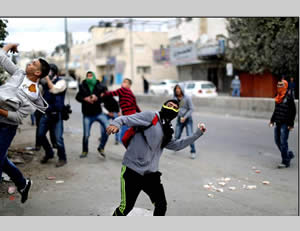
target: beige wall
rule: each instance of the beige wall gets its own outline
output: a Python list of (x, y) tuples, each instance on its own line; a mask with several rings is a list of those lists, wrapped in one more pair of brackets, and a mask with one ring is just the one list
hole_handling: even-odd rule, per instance
[[(149, 81), (156, 81), (162, 79), (177, 79), (176, 67), (163, 64), (158, 64), (153, 61), (153, 50), (159, 49), (161, 45), (168, 46), (168, 34), (165, 32), (132, 32), (133, 53), (133, 77), (131, 70), (130, 32), (124, 28), (118, 29), (114, 28), (110, 30), (106, 28), (94, 28), (91, 30), (92, 36), (92, 41), (94, 44), (96, 52), (96, 71), (99, 76), (107, 73), (108, 68), (106, 65), (107, 56), (115, 56), (117, 61), (125, 61), (125, 69), (123, 74), (123, 78), (129, 78), (133, 80), (133, 84), (132, 89), (137, 93), (143, 92), (143, 82), (141, 76), (143, 75), (137, 73), (137, 67), (142, 66), (151, 68), (151, 74), (143, 74)], [(120, 85), (111, 86), (114, 89), (120, 87)]]
[(175, 25), (170, 28), (169, 27), (169, 32), (168, 36), (170, 40), (175, 37), (177, 36), (181, 36), (183, 42), (186, 43), (190, 40), (191, 41), (195, 42), (202, 36), (207, 38), (207, 40), (215, 40), (217, 35), (222, 34), (226, 36), (228, 33), (226, 27), (226, 19), (224, 18), (193, 18), (193, 20), (191, 21), (186, 22), (184, 18), (177, 28)]

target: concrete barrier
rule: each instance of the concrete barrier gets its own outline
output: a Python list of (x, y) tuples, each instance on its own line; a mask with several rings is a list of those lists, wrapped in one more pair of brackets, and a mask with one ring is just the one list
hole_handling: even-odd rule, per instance
[[(275, 104), (274, 99), (270, 98), (251, 98), (241, 97), (241, 98), (226, 96), (219, 96), (214, 98), (199, 98), (193, 97), (192, 100), (194, 104), (196, 112), (203, 112), (214, 113), (222, 115), (240, 116), (244, 117), (255, 118), (270, 119), (274, 109)], [(136, 95), (137, 100), (138, 104), (144, 104), (150, 106), (155, 106), (160, 105), (166, 100), (172, 97), (168, 96), (140, 95)], [(296, 120), (298, 120), (298, 108), (299, 104), (298, 100), (295, 100), (296, 108), (297, 111)]]

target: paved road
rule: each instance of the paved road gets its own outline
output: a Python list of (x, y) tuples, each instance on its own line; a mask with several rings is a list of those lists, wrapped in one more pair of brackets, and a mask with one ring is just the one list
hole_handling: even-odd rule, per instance
[[(275, 146), (273, 138), (273, 129), (268, 127), (268, 120), (238, 118), (240, 117), (224, 117), (203, 112), (193, 114), (196, 128), (196, 121), (202, 121), (206, 123), (208, 129), (207, 133), (196, 142), (197, 158), (193, 160), (189, 158), (189, 147), (179, 152), (175, 152), (166, 150), (161, 158), (160, 167), (168, 203), (167, 215), (188, 216), (225, 215), (298, 215), (298, 126), (290, 135), (289, 143), (296, 156), (289, 169), (276, 169), (277, 164), (281, 161), (279, 152)], [(98, 144), (99, 130), (98, 123), (92, 129), (92, 136), (90, 140), (90, 152), (88, 158), (80, 160), (79, 155), (81, 150), (82, 128), (80, 105), (71, 99), (73, 113), (71, 119), (65, 123), (65, 139), (69, 162), (67, 166), (58, 169), (54, 168), (54, 162), (42, 167), (39, 173), (31, 177), (35, 183), (30, 198), (26, 204), (22, 205), (18, 201), (10, 201), (5, 198), (0, 201), (0, 215), (68, 215), (101, 216), (110, 215), (120, 201), (120, 174), (122, 157), (125, 149), (120, 145), (114, 145), (114, 136), (110, 137), (106, 148), (107, 156), (105, 160), (98, 157), (96, 149)], [(149, 215), (153, 209), (151, 202), (145, 194), (141, 193), (136, 204), (136, 215), (142, 214)], [(23, 129), (14, 142), (14, 145), (33, 143), (32, 138), (34, 133), (33, 129)], [(223, 188), (224, 192), (211, 192), (202, 186), (209, 183), (219, 188)], [(64, 180), (64, 184), (58, 184), (54, 181), (45, 180), (48, 175), (55, 175), (58, 180)], [(231, 180), (223, 187), (218, 184), (222, 177), (227, 177)], [(249, 185), (256, 185), (257, 189), (249, 190), (242, 188)], [(228, 186), (236, 186), (236, 191), (229, 191)], [(261, 181), (269, 181), (271, 185), (263, 185)], [(207, 194), (212, 194), (215, 198), (209, 198)], [(152, 109), (141, 106), (142, 110)], [(256, 173), (253, 167), (261, 171)], [(158, 110), (160, 106), (153, 107)], [(36, 163), (39, 158), (35, 158)]]

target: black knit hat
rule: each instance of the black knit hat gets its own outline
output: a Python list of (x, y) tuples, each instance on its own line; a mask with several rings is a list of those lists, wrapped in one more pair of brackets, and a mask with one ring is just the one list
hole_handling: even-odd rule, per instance
[(50, 68), (50, 67), (47, 61), (41, 58), (38, 59), (41, 65), (41, 73), (40, 78), (44, 78), (45, 77), (49, 74)]
[(166, 105), (170, 102), (171, 102), (177, 105), (179, 109), (180, 106), (178, 100), (174, 99), (169, 99), (171, 100), (168, 100), (163, 104)]

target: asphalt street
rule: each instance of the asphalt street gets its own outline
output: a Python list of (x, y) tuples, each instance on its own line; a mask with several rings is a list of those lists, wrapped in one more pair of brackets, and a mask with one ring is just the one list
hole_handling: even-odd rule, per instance
[[(203, 112), (193, 113), (195, 129), (199, 121), (206, 123), (207, 132), (196, 141), (197, 156), (194, 160), (190, 158), (190, 147), (177, 152), (165, 150), (160, 162), (160, 170), (168, 204), (167, 216), (193, 216), (220, 215), (225, 216), (236, 215), (240, 216), (267, 215), (298, 215), (298, 123), (295, 124), (295, 129), (290, 133), (289, 146), (296, 156), (292, 161), (290, 168), (278, 170), (277, 166), (281, 161), (280, 153), (274, 143), (273, 128), (268, 127), (268, 120), (216, 115)], [(82, 124), (81, 105), (71, 97), (72, 112), (71, 119), (65, 122), (65, 142), (69, 164), (61, 168), (55, 168), (54, 161), (42, 167), (41, 171), (31, 177), (34, 182), (29, 200), (24, 204), (20, 204), (19, 200), (11, 201), (7, 198), (0, 199), (0, 215), (8, 215), (63, 216), (67, 215), (84, 216), (109, 216), (120, 202), (120, 181), (121, 163), (125, 149), (122, 145), (114, 145), (114, 136), (110, 136), (106, 149), (107, 159), (100, 158), (97, 153), (98, 139), (100, 135), (99, 123), (93, 126), (89, 144), (90, 152), (87, 159), (79, 159), (82, 144)], [(142, 192), (136, 202), (135, 215), (151, 215), (153, 207), (147, 195)], [(34, 145), (34, 128), (24, 129), (15, 138), (13, 145)], [(140, 103), (141, 110), (159, 110), (161, 105), (154, 105), (151, 109)], [(223, 193), (205, 188), (204, 185), (208, 185), (223, 189)], [(50, 175), (56, 176), (56, 180), (51, 181), (46, 179)], [(43, 151), (34, 160), (37, 164), (43, 153)], [(246, 189), (250, 185), (256, 185), (255, 189)], [(270, 181), (268, 185), (263, 184), (262, 181)], [(64, 180), (61, 184), (55, 182), (58, 180)], [(220, 182), (226, 182), (224, 186), (219, 185)], [(230, 191), (229, 187), (236, 187)]]

